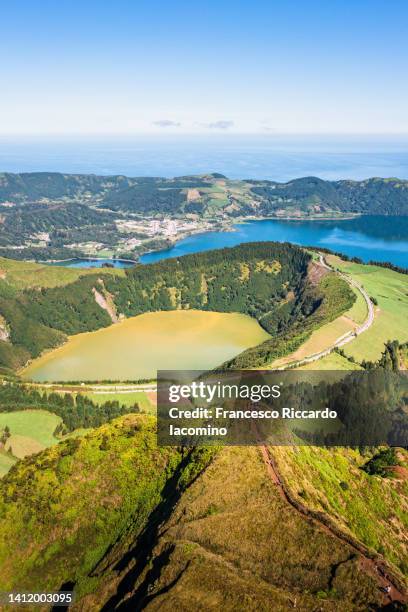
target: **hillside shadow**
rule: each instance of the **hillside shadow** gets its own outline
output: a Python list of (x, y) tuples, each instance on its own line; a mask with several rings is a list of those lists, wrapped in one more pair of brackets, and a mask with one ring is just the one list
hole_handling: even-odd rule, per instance
[[(118, 585), (115, 594), (101, 607), (101, 612), (112, 612), (112, 610), (126, 610), (131, 603), (131, 610), (139, 610), (143, 608), (143, 603), (148, 594), (149, 585), (160, 576), (161, 569), (167, 564), (174, 547), (169, 547), (155, 559), (143, 582), (129, 600), (122, 602), (123, 598), (130, 592), (150, 561), (153, 550), (159, 539), (159, 528), (171, 515), (182, 494), (185, 490), (178, 487), (180, 478), (189, 462), (193, 451), (190, 451), (182, 460), (174, 473), (164, 486), (161, 493), (162, 500), (151, 513), (147, 520), (146, 526), (137, 538), (135, 543), (111, 569), (119, 574), (125, 572)], [(190, 487), (199, 476), (200, 471), (189, 484)], [(105, 554), (98, 565), (102, 564), (108, 553)]]

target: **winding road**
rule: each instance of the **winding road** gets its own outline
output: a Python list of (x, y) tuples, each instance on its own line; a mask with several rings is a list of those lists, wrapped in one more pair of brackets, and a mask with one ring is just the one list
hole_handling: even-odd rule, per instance
[[(352, 287), (361, 293), (365, 301), (367, 308), (367, 316), (364, 322), (353, 331), (350, 331), (340, 337), (328, 347), (303, 359), (285, 365), (276, 369), (280, 370), (284, 370), (290, 367), (299, 366), (316, 361), (328, 355), (336, 349), (341, 347), (355, 339), (359, 335), (363, 333), (370, 328), (374, 321), (374, 307), (369, 296), (365, 290), (357, 281), (345, 274), (337, 271), (336, 273)], [(328, 265), (322, 253), (319, 253), (319, 265), (331, 272), (335, 271), (332, 267)]]

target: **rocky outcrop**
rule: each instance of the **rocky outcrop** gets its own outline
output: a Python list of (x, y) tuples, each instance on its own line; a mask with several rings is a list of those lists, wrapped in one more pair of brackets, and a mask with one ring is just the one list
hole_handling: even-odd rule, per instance
[(99, 291), (94, 287), (92, 290), (97, 304), (108, 313), (113, 323), (117, 323), (119, 321), (120, 317), (117, 316), (116, 308), (111, 295), (107, 292), (105, 288), (102, 280), (100, 279), (99, 281), (101, 285), (101, 291)]

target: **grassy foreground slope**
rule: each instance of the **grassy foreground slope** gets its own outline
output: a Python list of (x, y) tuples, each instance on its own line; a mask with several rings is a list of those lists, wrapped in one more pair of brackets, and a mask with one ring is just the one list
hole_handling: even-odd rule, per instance
[(77, 440), (68, 440), (33, 457), (19, 462), (0, 483), (0, 590), (38, 590), (57, 589), (64, 584), (75, 588), (77, 598), (73, 609), (82, 611), (131, 609), (282, 610), (295, 606), (300, 610), (367, 610), (367, 604), (379, 605), (382, 599), (378, 586), (349, 546), (302, 517), (281, 499), (269, 477), (257, 448), (226, 448), (215, 454), (204, 449), (182, 453), (176, 448), (158, 448), (155, 443), (154, 420), (148, 417), (128, 415)]
[(132, 538), (137, 536), (156, 507), (162, 502), (168, 488), (174, 491), (181, 489), (204, 467), (209, 458), (204, 450), (181, 454), (177, 449), (160, 449), (156, 447), (154, 419), (131, 414), (102, 427), (80, 439), (70, 439), (16, 464), (0, 483), (0, 590), (56, 590), (65, 582), (75, 582), (78, 593), (94, 590), (99, 578), (90, 576), (100, 559), (117, 538), (125, 533)]
[(275, 486), (268, 477), (258, 448), (229, 448), (219, 452), (212, 463), (182, 496), (168, 519), (147, 534), (150, 546), (143, 565), (138, 564), (139, 549), (137, 542), (126, 560), (119, 562), (116, 553), (106, 559), (113, 573), (112, 582), (101, 582), (101, 589), (84, 600), (81, 609), (90, 611), (104, 601), (103, 610), (269, 610), (284, 611), (295, 607), (300, 610), (366, 610), (369, 603), (380, 603), (381, 594), (370, 576), (366, 575), (352, 551), (344, 544), (300, 516), (279, 497)]
[(408, 485), (406, 468), (408, 460), (408, 454), (402, 450), (399, 452), (402, 470), (386, 478), (370, 475), (361, 469), (371, 455), (362, 455), (358, 450), (349, 448), (331, 449), (301, 446), (297, 448), (277, 447), (273, 449), (273, 454), (277, 461), (281, 473), (294, 495), (303, 503), (312, 509), (325, 512), (344, 530), (348, 531), (369, 547), (382, 554), (397, 567), (403, 574), (408, 575), (408, 553), (404, 536), (408, 529)]

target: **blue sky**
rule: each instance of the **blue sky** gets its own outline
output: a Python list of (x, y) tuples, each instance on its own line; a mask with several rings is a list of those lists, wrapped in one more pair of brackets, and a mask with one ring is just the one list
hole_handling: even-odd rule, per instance
[(396, 0), (305, 0), (191, 1), (61, 0), (43, 1), (2, 0), (1, 5), (0, 34), (0, 135), (27, 134), (167, 134), (230, 133), (271, 134), (333, 133), (408, 134), (408, 46), (406, 32), (408, 2)]

